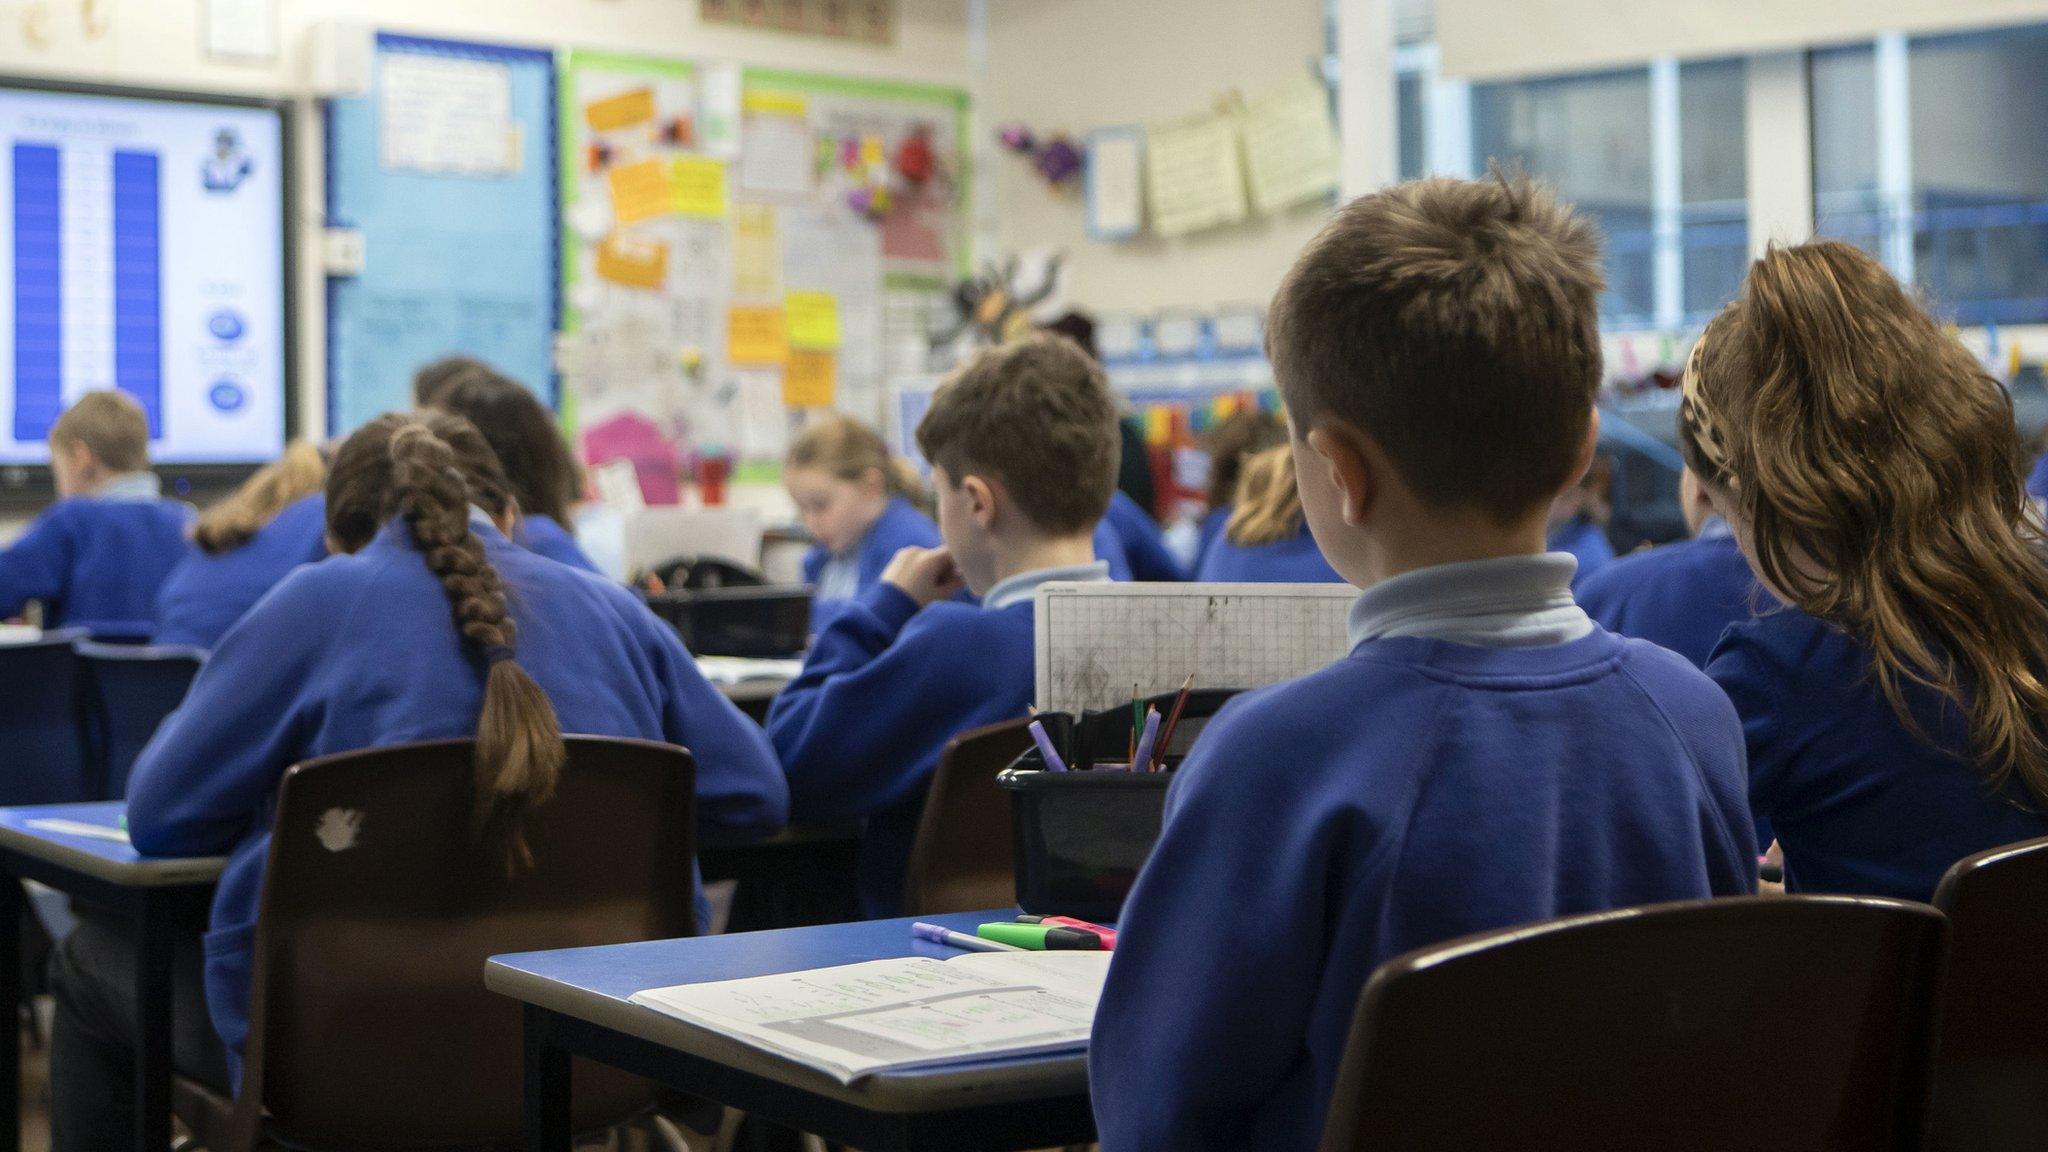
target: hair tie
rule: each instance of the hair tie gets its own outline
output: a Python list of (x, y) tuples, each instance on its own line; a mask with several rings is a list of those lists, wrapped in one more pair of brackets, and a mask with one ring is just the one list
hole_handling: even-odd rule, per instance
[(509, 645), (501, 644), (496, 644), (485, 647), (484, 654), (487, 664), (493, 665), (515, 659), (515, 649)]

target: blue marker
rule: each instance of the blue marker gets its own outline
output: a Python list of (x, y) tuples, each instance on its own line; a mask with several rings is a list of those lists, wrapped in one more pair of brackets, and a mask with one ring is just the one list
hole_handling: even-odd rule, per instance
[(912, 936), (916, 938), (965, 950), (991, 952), (1028, 951), (1015, 946), (951, 930), (939, 925), (922, 922), (913, 923)]
[(1040, 721), (1034, 720), (1027, 726), (1046, 764), (1046, 770), (1053, 772), (1065, 772), (1069, 769), (1058, 753)]

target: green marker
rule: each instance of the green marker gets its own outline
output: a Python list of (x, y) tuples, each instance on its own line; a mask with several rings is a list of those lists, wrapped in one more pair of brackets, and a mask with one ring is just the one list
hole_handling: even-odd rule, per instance
[(978, 937), (1030, 950), (1103, 950), (1103, 940), (1094, 933), (1059, 925), (999, 922), (980, 925), (977, 931)]

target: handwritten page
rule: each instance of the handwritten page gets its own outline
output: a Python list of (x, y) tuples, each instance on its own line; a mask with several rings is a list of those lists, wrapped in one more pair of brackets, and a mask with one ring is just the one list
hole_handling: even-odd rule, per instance
[(1161, 236), (1175, 237), (1243, 220), (1247, 209), (1236, 122), (1226, 117), (1201, 116), (1151, 128), (1146, 140), (1146, 177), (1153, 230)]
[(1320, 84), (1305, 82), (1287, 92), (1252, 105), (1244, 115), (1242, 123), (1245, 158), (1253, 209), (1262, 214), (1275, 212), (1329, 195), (1338, 187), (1339, 150), (1325, 89)]
[(1087, 230), (1090, 238), (1103, 243), (1137, 236), (1143, 225), (1144, 197), (1144, 134), (1141, 128), (1129, 127), (1097, 130), (1088, 136), (1087, 191)]
[(472, 176), (496, 176), (520, 170), (521, 150), (512, 114), (510, 67), (501, 63), (407, 53), (386, 53), (380, 57), (380, 163), (386, 170), (410, 170)]
[(634, 994), (633, 1002), (827, 1073), (848, 1084), (879, 1071), (940, 1066), (1004, 1056), (1085, 1050), (1112, 953), (1076, 952), (973, 953), (946, 960), (912, 957), (783, 974), (653, 989)]

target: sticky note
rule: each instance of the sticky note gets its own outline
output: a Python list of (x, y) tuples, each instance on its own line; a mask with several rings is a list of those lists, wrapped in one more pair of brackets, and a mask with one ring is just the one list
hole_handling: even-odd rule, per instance
[(585, 107), (585, 119), (591, 130), (599, 132), (614, 131), (654, 120), (656, 113), (655, 96), (652, 87), (644, 87), (588, 103)]
[(802, 119), (807, 114), (806, 97), (798, 93), (771, 91), (748, 91), (743, 96), (743, 111), (748, 114), (783, 116)]
[(783, 309), (771, 307), (734, 307), (729, 310), (727, 328), (727, 360), (735, 365), (781, 365), (789, 359), (789, 346)]
[(601, 278), (624, 286), (648, 290), (659, 290), (666, 282), (669, 251), (666, 241), (614, 232), (603, 241), (596, 254), (596, 271)]
[(861, 138), (859, 157), (861, 165), (870, 169), (880, 168), (886, 162), (884, 140), (879, 135), (868, 135)]
[(724, 219), (728, 213), (726, 167), (724, 160), (693, 155), (678, 157), (672, 161), (669, 174), (676, 211), (685, 216), (701, 219)]
[(836, 391), (836, 353), (793, 349), (785, 368), (782, 387), (784, 406), (791, 408), (807, 408), (828, 407), (834, 403)]
[(785, 295), (785, 309), (787, 316), (788, 343), (793, 348), (817, 351), (830, 351), (838, 349), (841, 343), (837, 298), (830, 293), (811, 291), (791, 291)]
[(673, 209), (674, 194), (666, 167), (660, 159), (650, 159), (612, 169), (608, 176), (615, 222), (624, 225), (640, 223), (669, 213)]

